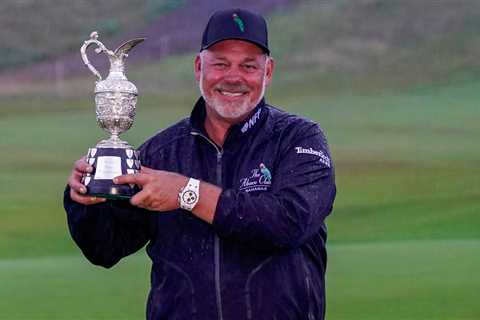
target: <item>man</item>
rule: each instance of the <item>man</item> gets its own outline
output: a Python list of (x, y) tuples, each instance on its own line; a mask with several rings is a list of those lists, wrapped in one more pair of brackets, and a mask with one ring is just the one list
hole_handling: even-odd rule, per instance
[(148, 243), (146, 251), (153, 262), (150, 293), (147, 308), (147, 319), (323, 319), (325, 311), (324, 278), (326, 267), (326, 233), (324, 219), (331, 211), (336, 192), (333, 169), (326, 141), (320, 127), (313, 122), (281, 111), (265, 103), (264, 90), (272, 78), (274, 62), (269, 53), (266, 23), (262, 16), (241, 9), (217, 11), (210, 19), (203, 34), (201, 50), (195, 60), (195, 74), (202, 96), (195, 105), (190, 117), (164, 130), (148, 140), (140, 148), (143, 167), (140, 174), (119, 176), (113, 182), (120, 184), (138, 184), (142, 190), (127, 203), (111, 201), (85, 196), (86, 189), (80, 182), (81, 175), (93, 169), (82, 159), (76, 162), (65, 193), (65, 207), (72, 236), (90, 262), (109, 268)]

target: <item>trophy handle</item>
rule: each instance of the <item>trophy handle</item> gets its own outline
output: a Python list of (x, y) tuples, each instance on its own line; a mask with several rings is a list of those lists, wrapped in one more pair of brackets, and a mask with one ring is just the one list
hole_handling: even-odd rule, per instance
[(86, 41), (85, 41), (80, 50), (82, 59), (84, 63), (95, 76), (97, 76), (98, 80), (99, 81), (103, 80), (101, 75), (97, 70), (89, 61), (88, 57), (86, 53), (86, 50), (89, 46), (94, 44), (98, 46), (99, 47), (94, 50), (98, 54), (102, 52), (106, 52), (109, 56), (115, 55), (112, 51), (107, 49), (102, 42), (98, 41), (98, 33), (99, 32), (95, 31), (90, 34), (90, 39)]

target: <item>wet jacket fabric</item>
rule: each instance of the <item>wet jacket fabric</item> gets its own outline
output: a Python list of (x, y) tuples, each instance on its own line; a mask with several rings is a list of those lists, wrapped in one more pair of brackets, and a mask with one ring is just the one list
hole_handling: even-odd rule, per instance
[(139, 148), (143, 165), (155, 169), (172, 171), (217, 185), (223, 189), (216, 210), (212, 225), (204, 222), (189, 212), (179, 209), (171, 212), (154, 213), (131, 206), (128, 202), (110, 202), (86, 207), (71, 200), (67, 188), (64, 201), (70, 231), (74, 240), (91, 262), (108, 268), (114, 265), (122, 258), (137, 251), (147, 243), (146, 250), (152, 261), (151, 288), (147, 304), (147, 319), (221, 319), (226, 320), (249, 319), (323, 319), (325, 311), (326, 231), (324, 220), (331, 211), (336, 192), (333, 166), (325, 137), (317, 123), (284, 112), (261, 101), (252, 112), (248, 119), (232, 127), (223, 146), (219, 147), (209, 139), (203, 128), (205, 113), (204, 99), (200, 98), (190, 116), (153, 136)]

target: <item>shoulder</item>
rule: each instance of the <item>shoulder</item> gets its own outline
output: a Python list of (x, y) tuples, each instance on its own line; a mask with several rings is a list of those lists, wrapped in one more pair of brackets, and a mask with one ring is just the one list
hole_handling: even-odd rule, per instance
[(270, 110), (272, 130), (272, 134), (280, 143), (280, 149), (283, 155), (295, 154), (299, 159), (317, 157), (320, 163), (327, 168), (332, 168), (333, 164), (331, 160), (330, 149), (328, 145), (326, 137), (322, 129), (318, 123), (310, 119), (286, 112), (274, 107), (269, 106)]
[(269, 111), (269, 116), (267, 121), (267, 125), (273, 136), (280, 136), (288, 140), (302, 140), (311, 137), (317, 136), (326, 142), (324, 131), (318, 123), (310, 119), (284, 111), (277, 107), (270, 105), (266, 105)]

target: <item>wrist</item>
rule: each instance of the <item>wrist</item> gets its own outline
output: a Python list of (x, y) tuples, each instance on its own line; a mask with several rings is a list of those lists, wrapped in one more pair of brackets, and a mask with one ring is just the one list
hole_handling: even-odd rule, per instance
[(192, 211), (199, 202), (200, 192), (200, 181), (196, 179), (192, 178), (188, 178), (188, 181), (184, 185), (179, 191), (178, 196), (178, 203), (180, 208), (185, 210)]

